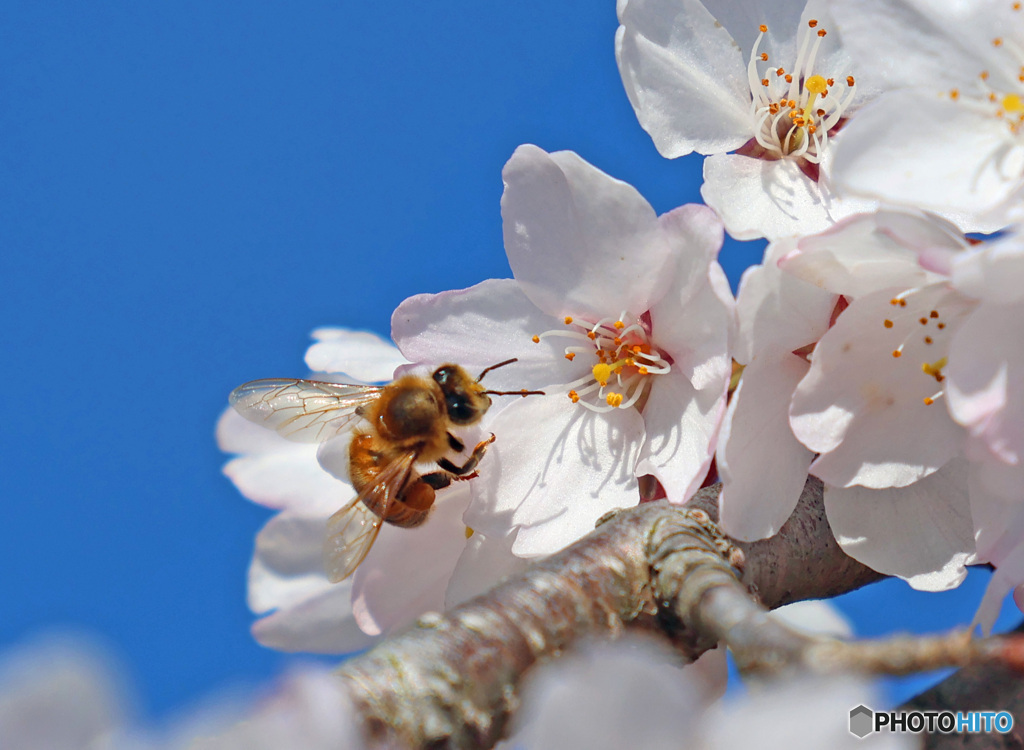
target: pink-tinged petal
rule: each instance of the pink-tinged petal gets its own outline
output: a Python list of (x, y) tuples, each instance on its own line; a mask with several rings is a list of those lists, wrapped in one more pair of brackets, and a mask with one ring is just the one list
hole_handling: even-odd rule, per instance
[(1014, 601), (1024, 611), (1022, 604), (1022, 588), (1021, 583), (1024, 579), (1024, 544), (1020, 544), (1000, 563), (993, 573), (971, 626), (981, 626), (984, 635), (989, 635), (1006, 597), (1010, 592), (1014, 590)]
[(724, 226), (718, 216), (709, 207), (699, 204), (686, 204), (660, 216), (658, 220), (677, 260), (675, 276), (667, 287), (681, 290), (679, 298), (682, 302), (706, 286), (709, 269), (715, 263), (724, 239)]
[(257, 535), (253, 557), (248, 574), (248, 606), (253, 613), (262, 614), (274, 609), (284, 609), (327, 592), (331, 587), (324, 572), (323, 555), (327, 515), (306, 516), (284, 511), (271, 519)]
[(619, 15), (621, 25), (616, 33), (615, 46), (619, 69), (627, 95), (641, 125), (651, 136), (659, 152), (667, 158), (675, 158), (696, 151), (702, 154), (723, 153), (739, 147), (753, 136), (753, 130), (749, 108), (750, 94), (746, 70), (746, 60), (729, 34), (701, 4), (695, 1), (631, 0)]
[(305, 358), (306, 365), (315, 372), (344, 373), (357, 381), (365, 383), (392, 381), (396, 369), (408, 363), (395, 346), (374, 333), (336, 328), (322, 328), (314, 331), (312, 335), (317, 342), (308, 349)]
[(474, 501), (465, 517), (467, 525), (487, 535), (502, 537), (521, 526), (512, 551), (523, 557), (553, 553), (593, 529), (597, 519), (610, 509), (635, 505), (640, 500), (634, 470), (644, 435), (643, 417), (634, 409), (618, 409), (599, 414), (574, 404), (564, 394), (524, 399), (508, 405), (490, 425), (497, 438), (480, 467), (480, 477), (472, 483)]
[(966, 575), (965, 565), (973, 563), (975, 545), (967, 489), (967, 462), (959, 458), (947, 463), (942, 469), (916, 483), (906, 487), (877, 490), (862, 487), (840, 488), (826, 486), (824, 499), (827, 518), (839, 545), (847, 554), (878, 572), (903, 578), (916, 590), (938, 591), (956, 587)]
[(730, 235), (737, 239), (747, 240), (765, 237), (770, 240), (821, 231), (833, 224), (836, 219), (818, 185), (807, 177), (793, 160), (786, 159), (770, 161), (732, 154), (715, 154), (704, 160), (704, 183), (701, 188), (701, 194), (707, 204), (718, 213)]
[(785, 239), (774, 242), (767, 248), (763, 265), (749, 267), (742, 276), (736, 300), (737, 340), (733, 356), (742, 364), (750, 363), (760, 353), (769, 353), (773, 356), (781, 352), (791, 352), (816, 342), (828, 328), (832, 312), (835, 307), (837, 296), (780, 270), (777, 262), (795, 248), (796, 239)]
[(942, 383), (922, 369), (924, 365), (940, 365), (948, 349), (949, 335), (971, 307), (956, 293), (940, 283), (901, 296), (907, 305), (892, 304), (896, 290), (884, 290), (856, 298), (821, 339), (813, 354), (811, 368), (794, 393), (790, 409), (790, 423), (796, 437), (811, 450), (821, 454), (810, 470), (830, 485), (841, 487), (860, 485), (876, 489), (909, 485), (939, 469), (962, 448), (964, 434), (940, 402)]
[(352, 608), (356, 621), (364, 632), (373, 635), (383, 634), (408, 625), (418, 616), (429, 611), (441, 611), (444, 607), (445, 592), (453, 570), (466, 545), (466, 527), (461, 518), (470, 500), (470, 490), (462, 484), (441, 492), (427, 521), (421, 526), (407, 529), (385, 524), (369, 554), (353, 575), (352, 594)]
[(505, 188), (501, 202), (505, 247), (510, 266), (524, 293), (542, 310), (558, 318), (568, 315), (596, 320), (625, 311), (639, 317), (662, 294), (672, 276), (676, 257), (652, 207), (633, 187), (598, 170), (571, 151), (549, 154), (534, 145), (519, 146), (502, 171)]
[(714, 387), (731, 375), (731, 360), (729, 356), (729, 339), (733, 322), (733, 304), (727, 281), (716, 262), (711, 268), (699, 290), (682, 300), (676, 290), (670, 290), (651, 311), (653, 327), (652, 341), (659, 351), (671, 357), (673, 371), (683, 374), (697, 390)]
[(991, 242), (957, 257), (952, 269), (953, 284), (964, 294), (998, 305), (1016, 305), (1024, 300), (1024, 236), (1015, 233)]
[(714, 259), (721, 242), (721, 224), (708, 208), (695, 206), (685, 206), (662, 217), (663, 224), (675, 239), (675, 243), (680, 249), (680, 262), (676, 277), (663, 295), (650, 310), (653, 345), (673, 359), (673, 368), (685, 373), (695, 388), (702, 389), (722, 379), (731, 371), (731, 361), (728, 355), (729, 338), (733, 324), (734, 300), (721, 268)]
[(520, 361), (487, 374), (487, 386), (497, 389), (536, 389), (554, 382), (571, 382), (587, 370), (582, 363), (573, 364), (564, 358), (564, 343), (556, 338), (546, 338), (535, 344), (532, 337), (553, 329), (565, 329), (563, 322), (540, 311), (526, 296), (516, 280), (486, 280), (465, 290), (413, 296), (399, 305), (392, 317), (392, 334), (403, 354), (412, 361), (436, 363), (451, 361), (472, 369), (473, 376), (486, 367), (516, 356)]
[(364, 633), (357, 625), (352, 614), (351, 600), (352, 588), (350, 580), (335, 585), (318, 596), (304, 600), (295, 606), (277, 611), (253, 623), (251, 630), (253, 636), (261, 645), (281, 651), (333, 654), (349, 653), (366, 648), (373, 643), (373, 638)]
[(717, 456), (717, 466), (723, 485), (720, 501), (721, 523), (726, 532), (741, 540), (750, 541), (774, 535), (790, 516), (799, 499), (813, 455), (793, 435), (788, 422), (788, 404), (795, 388), (810, 367), (806, 361), (788, 352), (773, 357), (765, 355), (754, 360), (745, 368), (738, 389), (733, 393), (722, 429)]
[(983, 463), (972, 461), (969, 486), (972, 518), (974, 522), (978, 560), (998, 566), (1024, 542), (1024, 504), (1019, 483), (1011, 496), (992, 491), (985, 481), (990, 467)]
[(718, 429), (724, 414), (728, 381), (724, 377), (716, 387), (708, 387), (703, 390), (695, 390), (684, 374), (674, 371), (656, 378), (643, 411), (646, 435), (636, 470), (638, 476), (653, 474), (663, 486), (670, 501), (680, 503), (689, 498), (701, 485), (708, 471), (715, 448)]
[[(963, 230), (989, 232), (999, 229), (1005, 222), (997, 219), (981, 220), (984, 214), (1007, 199), (1019, 184), (1024, 168), (1024, 149), (1016, 145), (1005, 121), (958, 102), (940, 98), (934, 93), (904, 91), (886, 93), (853, 116), (834, 146), (833, 179), (839, 187), (852, 193), (895, 204), (926, 209), (947, 217)], [(957, 158), (941, 158), (941, 154), (955, 154)]]
[(1021, 334), (1021, 322), (1024, 318), (1024, 304), (1009, 306), (982, 304), (962, 324), (953, 339), (950, 349), (947, 376), (947, 390), (950, 411), (954, 419), (968, 429), (973, 438), (981, 441), (991, 453), (1010, 465), (1024, 463), (1024, 338)]
[(515, 537), (515, 532), (504, 537), (489, 537), (475, 531), (470, 537), (455, 567), (449, 582), (445, 598), (445, 609), (449, 609), (487, 591), (503, 578), (523, 572), (528, 566), (528, 561), (513, 554), (512, 547)]
[(902, 214), (882, 211), (848, 217), (822, 233), (801, 239), (797, 245), (798, 249), (782, 258), (779, 265), (782, 270), (806, 282), (829, 292), (855, 298), (880, 289), (892, 287), (912, 288), (939, 281), (939, 277), (925, 270), (919, 262), (919, 253), (938, 248), (956, 251), (966, 248), (966, 241), (947, 223), (922, 215)]

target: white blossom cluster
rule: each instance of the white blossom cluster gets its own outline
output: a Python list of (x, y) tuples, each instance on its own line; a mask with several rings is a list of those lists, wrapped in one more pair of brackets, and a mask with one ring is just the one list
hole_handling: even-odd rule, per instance
[[(514, 357), (519, 362), (488, 374), (488, 388), (542, 390), (542, 397), (496, 398), (478, 428), (497, 437), (472, 479), (442, 490), (428, 523), (412, 530), (385, 525), (376, 544), (350, 580), (329, 584), (321, 560), (325, 520), (355, 493), (332, 465), (329, 448), (290, 443), (227, 412), (218, 427), (222, 449), (237, 454), (225, 471), (247, 497), (281, 511), (258, 536), (248, 584), (256, 639), (283, 650), (346, 652), (483, 591), (505, 575), (580, 538), (606, 511), (638, 504), (640, 478), (653, 477), (670, 502), (683, 503), (707, 481), (722, 481), (722, 525), (734, 537), (749, 541), (774, 535), (791, 514), (808, 472), (824, 481), (827, 520), (844, 551), (874, 569), (931, 592), (958, 586), (968, 564), (989, 563), (997, 569), (977, 619), (988, 629), (1006, 593), (1024, 584), (1024, 237), (1024, 17), (1020, 2), (969, 0), (619, 0), (615, 51), (625, 90), (641, 124), (664, 157), (704, 154), (703, 205), (685, 205), (659, 216), (638, 191), (568, 152), (521, 145), (504, 167), (501, 209), (505, 249), (515, 278), (484, 281), (471, 288), (409, 298), (392, 315), (393, 345), (372, 335), (339, 329), (318, 330), (305, 362), (322, 379), (381, 383), (407, 367), (459, 363), (473, 372)], [(725, 234), (769, 240), (762, 263), (747, 270), (734, 297), (716, 258)]]

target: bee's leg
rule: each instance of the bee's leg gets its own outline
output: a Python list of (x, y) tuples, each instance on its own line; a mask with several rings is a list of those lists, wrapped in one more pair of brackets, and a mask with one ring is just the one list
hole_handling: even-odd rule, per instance
[(489, 439), (482, 441), (477, 444), (468, 460), (461, 466), (456, 465), (446, 458), (442, 458), (437, 461), (439, 467), (445, 471), (459, 478), (472, 472), (475, 468), (485, 453), (489, 445), (495, 441), (495, 435), (492, 433)]
[(455, 477), (445, 471), (440, 471), (421, 475), (420, 480), (431, 487), (436, 490), (442, 489), (450, 485)]
[(465, 448), (464, 443), (458, 438), (454, 435), (450, 433), (447, 433), (448, 443), (451, 449), (457, 453), (461, 453)]

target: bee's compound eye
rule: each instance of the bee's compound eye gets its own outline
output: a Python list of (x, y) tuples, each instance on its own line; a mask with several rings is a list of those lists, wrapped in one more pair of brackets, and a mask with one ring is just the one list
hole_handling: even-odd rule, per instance
[(432, 377), (439, 385), (443, 386), (450, 382), (454, 375), (454, 368), (450, 366), (444, 366), (439, 368), (433, 373)]
[(446, 405), (446, 409), (449, 419), (457, 424), (464, 424), (470, 422), (476, 417), (476, 412), (468, 401), (456, 395), (452, 394), (447, 396), (445, 401)]

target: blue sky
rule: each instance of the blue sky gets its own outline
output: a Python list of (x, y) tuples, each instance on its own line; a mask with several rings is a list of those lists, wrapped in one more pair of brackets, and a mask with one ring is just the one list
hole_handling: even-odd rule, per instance
[[(252, 642), (243, 588), (253, 537), (270, 512), (248, 504), (222, 476), (212, 429), (232, 387), (256, 377), (301, 375), (309, 331), (325, 324), (387, 332), (391, 310), (406, 297), (510, 275), (500, 239), (501, 167), (518, 144), (531, 141), (549, 151), (571, 148), (605, 171), (637, 186), (659, 212), (699, 199), (700, 159), (663, 160), (636, 121), (619, 81), (613, 53), (614, 3), (589, 0), (431, 3), (111, 2), (70, 3), (35, 0), (0, 6), (0, 274), (4, 361), (10, 382), (0, 434), (5, 521), (0, 527), (0, 652), (41, 632), (72, 630), (96, 635), (120, 657), (138, 688), (142, 714), (158, 718), (177, 712), (211, 691), (250, 685), (276, 674), (291, 661)], [(984, 573), (951, 595), (923, 596), (894, 581), (845, 598), (842, 605), (864, 636), (968, 621), (984, 585)], [(743, 267), (760, 256), (760, 244), (728, 244), (722, 260), (734, 283)]]

